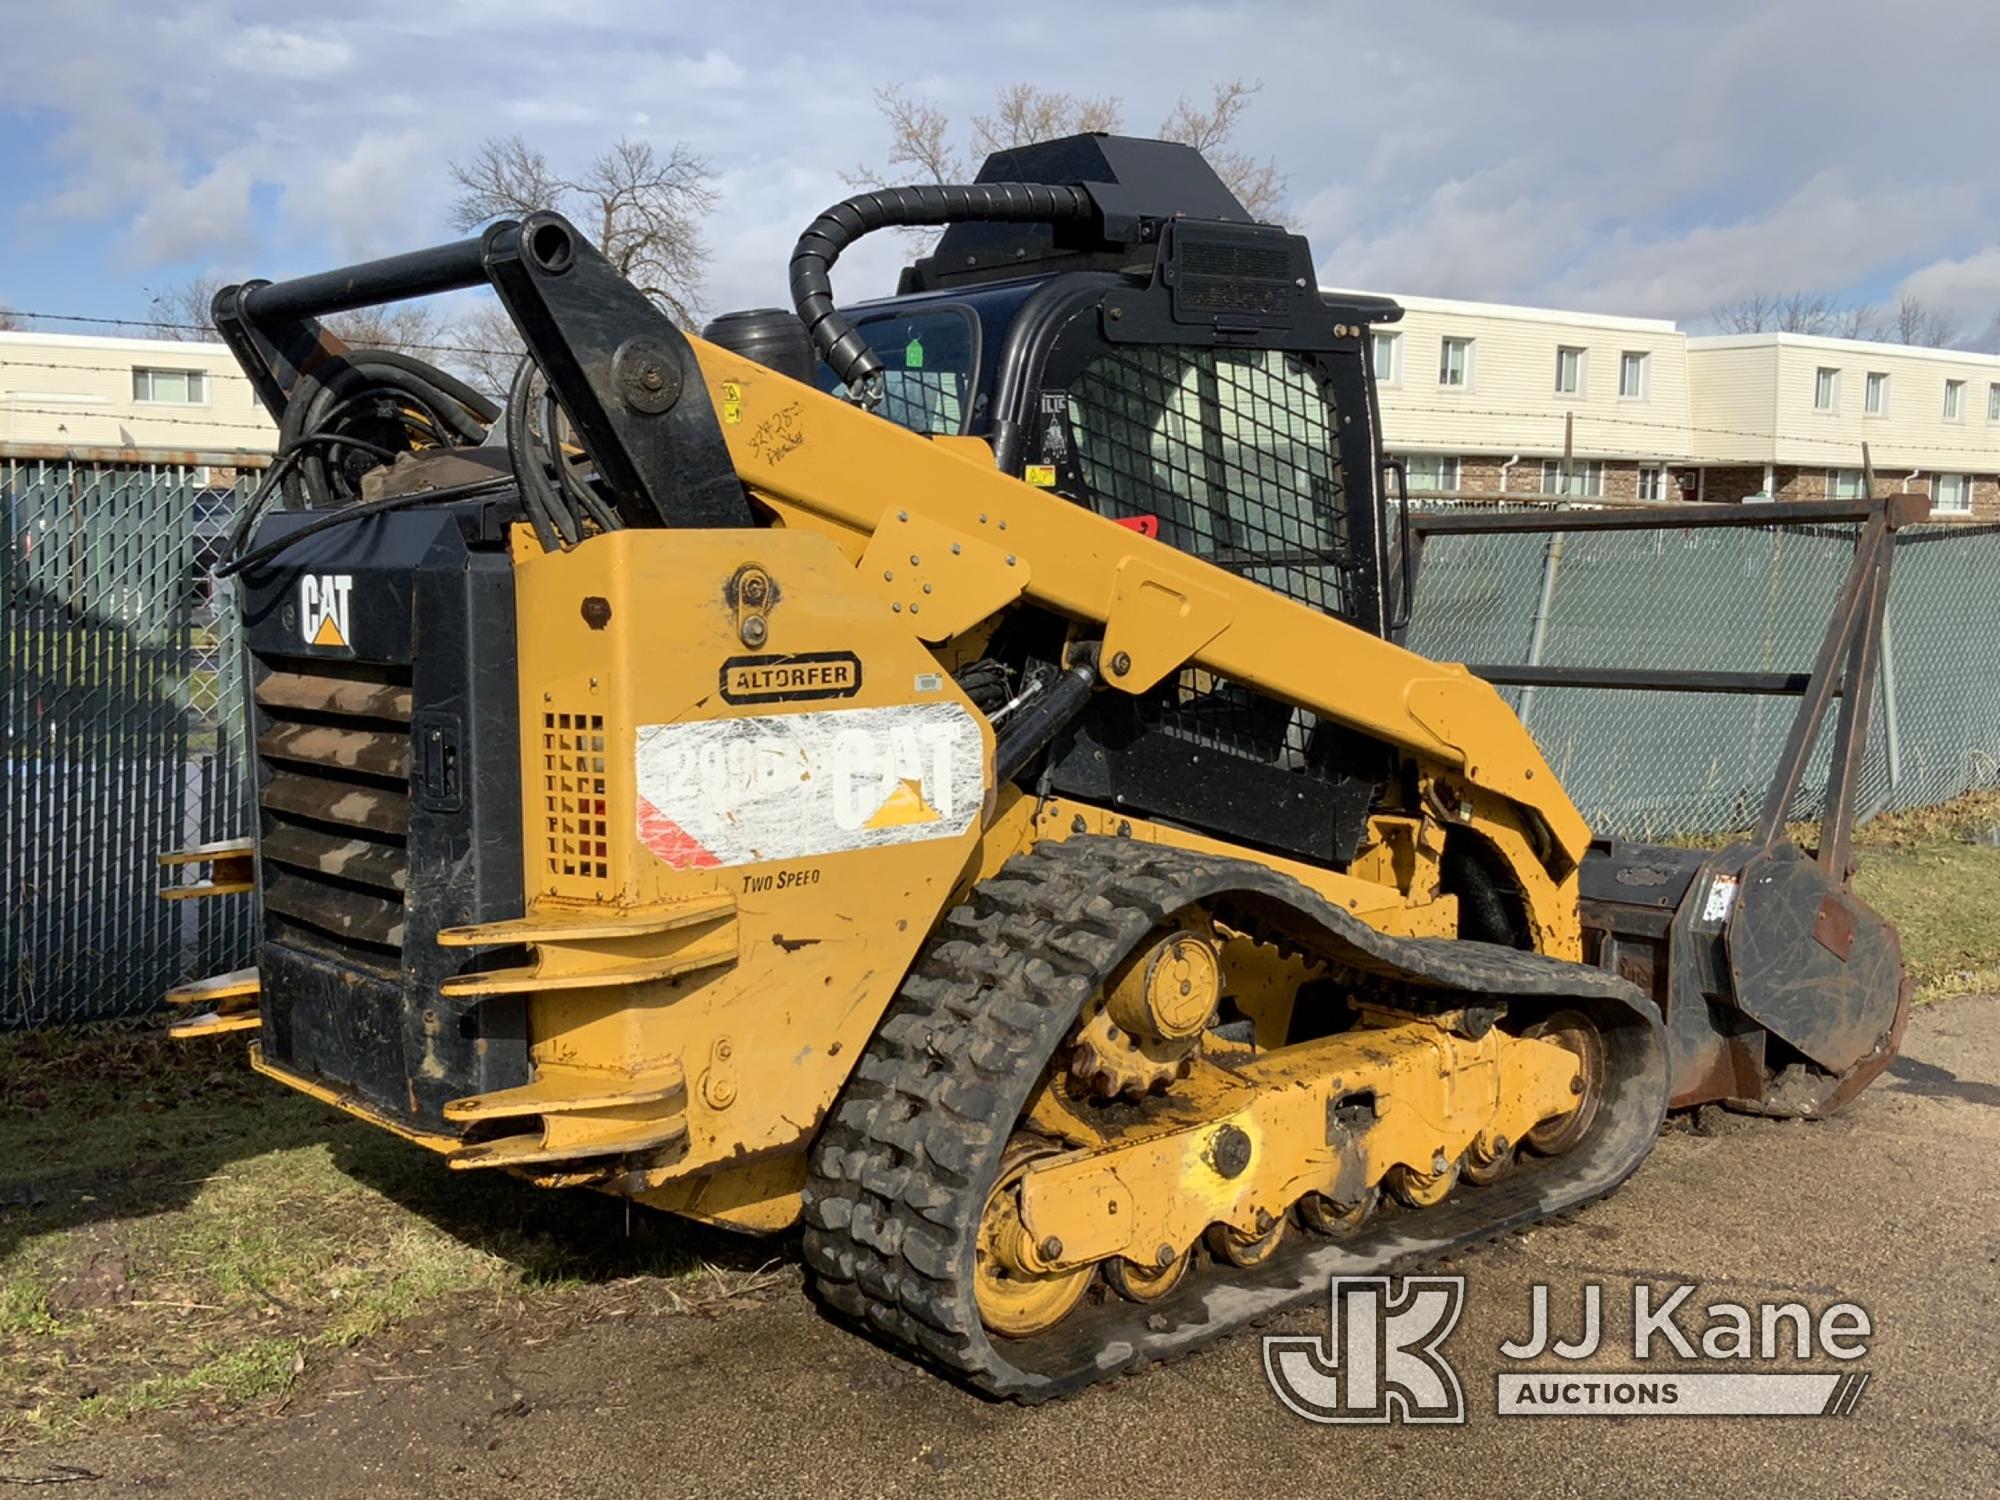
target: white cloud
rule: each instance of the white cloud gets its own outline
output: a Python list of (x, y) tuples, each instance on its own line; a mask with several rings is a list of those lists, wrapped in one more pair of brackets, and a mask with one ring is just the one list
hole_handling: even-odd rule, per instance
[(183, 261), (239, 243), (247, 232), (253, 173), (247, 155), (236, 155), (218, 162), (211, 170), (189, 181), (172, 180), (156, 187), (137, 210), (122, 236), (122, 259), (129, 265), (140, 268)]
[[(1988, 64), (2000, 51), (2000, 5), (1878, 0), (1685, 0), (1673, 7), (1501, 7), (1465, 0), (1415, 6), (1110, 0), (1053, 14), (845, 10), (830, 46), (824, 6), (801, 1), (716, 11), (586, 0), (555, 15), (541, 0), (413, 7), (401, 0), (350, 0), (336, 25), (242, 16), (239, 0), (188, 0), (160, 9), (74, 0), (9, 14), (10, 106), (54, 122), (53, 186), (20, 222), (51, 212), (101, 223), (120, 256), (205, 255), (279, 276), (445, 237), (446, 163), (489, 133), (518, 130), (560, 167), (581, 163), (623, 131), (665, 146), (685, 139), (719, 170), (723, 201), (709, 229), (711, 307), (781, 300), (792, 239), (815, 212), (849, 190), (840, 174), (885, 152), (874, 88), (904, 81), (965, 122), (1008, 80), (1122, 99), (1129, 128), (1145, 131), (1216, 78), (1262, 79), (1239, 144), (1289, 174), (1294, 223), (1311, 236), (1325, 279), (1342, 284), (1696, 317), (1735, 294), (1800, 289), (1887, 299), (1898, 281), (1973, 320), (1990, 291), (2000, 212), (1991, 179)], [(884, 293), (910, 247), (880, 235), (861, 242), (836, 273), (843, 295)], [(107, 303), (139, 295), (113, 268), (96, 268)]]
[(1829, 171), (1815, 176), (1767, 212), (1647, 239), (1623, 229), (1608, 232), (1581, 255), (1571, 278), (1545, 281), (1541, 295), (1590, 308), (1698, 319), (1719, 305), (1750, 294), (1843, 290), (1906, 252), (1916, 224), (1937, 235), (1953, 235), (1980, 219), (1977, 195), (1969, 186), (1894, 187), (1865, 192)]
[(423, 186), (436, 169), (430, 138), (423, 131), (365, 132), (338, 154), (321, 158), (308, 178), (292, 181), (283, 194), (283, 211), (289, 221), (306, 234), (323, 236), (331, 242), (325, 259), (355, 259), (392, 252), (440, 237)]
[(252, 26), (239, 33), (223, 50), (223, 59), (231, 66), (249, 73), (293, 79), (324, 79), (351, 70), (357, 57), (353, 46), (342, 38), (268, 26)]
[(1992, 245), (1961, 258), (1936, 260), (1915, 270), (1903, 279), (1896, 290), (1919, 297), (1925, 304), (1942, 310), (1970, 325), (2000, 324), (2000, 245)]

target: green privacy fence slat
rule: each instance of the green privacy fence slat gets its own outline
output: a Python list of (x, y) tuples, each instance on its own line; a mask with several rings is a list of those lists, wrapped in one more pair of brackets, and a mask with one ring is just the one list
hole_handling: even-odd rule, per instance
[[(1853, 551), (1856, 527), (1434, 536), (1426, 542), (1409, 644), (1425, 656), (1514, 665), (1530, 661), (1538, 615), (1545, 615), (1539, 665), (1803, 672), (1809, 670)], [(1861, 813), (1935, 804), (2000, 782), (2000, 620), (1991, 604), (2000, 590), (2000, 527), (1915, 527), (1897, 534), (1884, 657), (1859, 791)], [(1796, 699), (1580, 689), (1504, 689), (1580, 809), (1598, 832), (1642, 840), (1730, 832), (1754, 821), (1796, 707)], [(1822, 808), (1831, 740), (1831, 716), (1791, 812), (1812, 817)]]
[[(197, 485), (192, 473), (0, 462), (0, 854), (0, 1031), (148, 1013), (173, 982), (250, 963), (254, 936), (248, 897), (165, 904), (157, 899), (159, 851), (247, 832), (250, 801), (239, 641), (231, 591), (211, 589), (207, 569), (250, 479), (228, 489)], [(1569, 533), (1553, 560), (1549, 536), (1434, 536), (1426, 545), (1410, 644), (1428, 656), (1502, 664), (1528, 661), (1546, 591), (1540, 662), (1557, 665), (1804, 671), (1810, 664), (1853, 548), (1852, 527), (1738, 531)], [(1931, 526), (1899, 535), (1884, 664), (1860, 791), (1864, 812), (1933, 804), (2000, 779), (2000, 528)], [(1625, 837), (1655, 838), (1734, 831), (1754, 819), (1796, 700), (1545, 688), (1505, 690), (1593, 828)], [(1824, 791), (1828, 733), (1801, 788), (1793, 815), (1812, 816)]]
[(0, 855), (0, 1030), (136, 1015), (157, 1008), (162, 991), (181, 977), (245, 962), (251, 932), (247, 902), (170, 903), (159, 901), (159, 852), (240, 832), (247, 825), (233, 623), (210, 605), (206, 569), (238, 495), (197, 483), (198, 471), (0, 461)]

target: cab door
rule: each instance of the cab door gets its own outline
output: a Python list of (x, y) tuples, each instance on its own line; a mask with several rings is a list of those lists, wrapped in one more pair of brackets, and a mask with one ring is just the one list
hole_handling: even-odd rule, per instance
[(1313, 308), (1304, 319), (1276, 326), (1176, 317), (1171, 286), (1157, 277), (1150, 287), (1107, 276), (1098, 286), (1052, 285), (1042, 295), (1059, 305), (1023, 309), (1008, 356), (1018, 378), (1002, 382), (1000, 417), (1016, 426), (1021, 476), (1306, 605), (1379, 635), (1385, 633), (1375, 427), (1362, 349), (1364, 330)]

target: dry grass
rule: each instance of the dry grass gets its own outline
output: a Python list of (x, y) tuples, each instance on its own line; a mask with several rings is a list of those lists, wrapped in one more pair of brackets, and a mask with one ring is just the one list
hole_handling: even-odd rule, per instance
[[(2000, 991), (2000, 846), (1987, 841), (2000, 835), (2000, 791), (1976, 792), (1939, 806), (1880, 815), (1856, 830), (1857, 892), (1900, 929), (1908, 968), (1916, 981), (1919, 1003), (1959, 994)], [(1720, 848), (1743, 836), (1739, 834), (1668, 841), (1696, 848)], [(1794, 824), (1787, 832), (1803, 847), (1811, 848), (1818, 838), (1818, 824)]]
[(0, 1438), (75, 1431), (171, 1406), (198, 1404), (224, 1411), (281, 1395), (310, 1361), (339, 1348), (383, 1338), (425, 1314), (470, 1300), (501, 1300), (558, 1318), (614, 1296), (667, 1311), (697, 1310), (762, 1289), (769, 1249), (685, 1228), (593, 1194), (543, 1192), (506, 1178), (450, 1173), (430, 1154), (250, 1074), (228, 1043), (180, 1044), (116, 1030), (92, 1035), (0, 1038)]
[(1922, 1002), (1957, 994), (2000, 991), (2000, 847), (1987, 841), (2000, 826), (2000, 793), (1984, 791), (1939, 807), (1877, 817), (1858, 832), (1857, 891), (1901, 930), (1907, 964), (1917, 983), (1917, 998)]
[[(613, 1297), (668, 1312), (712, 1311), (768, 1286), (770, 1247), (701, 1233), (590, 1193), (548, 1193), (502, 1177), (447, 1172), (431, 1154), (250, 1074), (228, 1041), (176, 1045), (144, 1032), (0, 1037), (0, 1439), (75, 1431), (168, 1407), (198, 1405), (222, 1411), (279, 1399), (305, 1367), (341, 1347), (394, 1338), (399, 1329), (432, 1313), (485, 1301), (534, 1317), (589, 1316)], [(1973, 841), (2000, 822), (2000, 795), (1986, 794), (1939, 809), (1876, 819), (1861, 832), (1859, 890), (1900, 926), (1922, 997), (2000, 989), (2000, 848)]]

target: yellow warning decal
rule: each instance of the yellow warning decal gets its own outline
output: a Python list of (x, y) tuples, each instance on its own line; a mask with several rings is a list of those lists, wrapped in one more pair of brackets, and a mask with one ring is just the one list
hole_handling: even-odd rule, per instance
[(742, 412), (742, 395), (740, 383), (726, 381), (721, 384), (721, 406), (723, 423), (732, 425), (740, 423)]
[(1043, 488), (1053, 488), (1058, 480), (1055, 465), (1034, 464), (1025, 466), (1023, 476), (1026, 482), (1032, 486)]
[(939, 821), (940, 813), (923, 796), (921, 781), (912, 777), (900, 780), (875, 812), (862, 825), (869, 829), (883, 829), (909, 826)]

